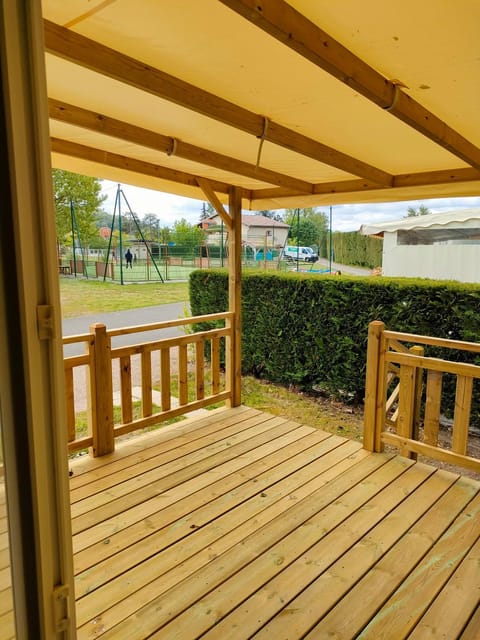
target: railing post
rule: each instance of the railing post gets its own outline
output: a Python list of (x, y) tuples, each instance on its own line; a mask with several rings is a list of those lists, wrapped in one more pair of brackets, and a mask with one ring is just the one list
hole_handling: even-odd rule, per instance
[[(419, 432), (421, 413), (421, 405), (423, 390), (423, 368), (417, 367), (415, 369), (414, 407), (413, 414), (412, 437), (415, 441), (419, 439)], [(410, 348), (410, 350), (413, 354), (420, 357), (424, 355), (424, 347), (420, 345), (415, 345)], [(409, 457), (417, 461), (417, 453), (411, 452)]]
[(89, 347), (89, 432), (93, 439), (93, 445), (90, 452), (93, 457), (101, 456), (113, 452), (114, 448), (112, 380), (111, 349), (110, 340), (104, 324), (91, 324), (90, 329), (92, 336)]
[(385, 327), (384, 323), (380, 321), (373, 321), (369, 324), (366, 369), (365, 399), (364, 402), (364, 432), (363, 445), (366, 450), (374, 452), (377, 448), (375, 443), (379, 440), (377, 431), (383, 427), (378, 423), (378, 416), (379, 390), (379, 381), (384, 372), (380, 370), (380, 347), (382, 335)]

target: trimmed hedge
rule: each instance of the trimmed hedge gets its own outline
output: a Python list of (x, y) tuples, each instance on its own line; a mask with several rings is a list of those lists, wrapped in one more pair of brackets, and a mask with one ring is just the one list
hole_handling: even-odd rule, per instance
[[(392, 330), (470, 341), (480, 342), (480, 286), (454, 282), (406, 279), (326, 276), (298, 273), (247, 273), (242, 278), (242, 368), (244, 373), (286, 385), (293, 383), (304, 389), (320, 388), (337, 397), (347, 397), (357, 401), (363, 400), (364, 391), (368, 324), (373, 320), (380, 319)], [(190, 302), (193, 315), (228, 310), (228, 274), (223, 270), (197, 270), (190, 274)], [(426, 348), (426, 354), (480, 364), (479, 355)], [(451, 399), (454, 395), (453, 385), (446, 380), (446, 393)], [(474, 404), (478, 407), (478, 399), (474, 398)]]
[(371, 269), (382, 266), (383, 238), (360, 235), (356, 230), (352, 232), (334, 232), (332, 241), (334, 261), (342, 264), (366, 267)]

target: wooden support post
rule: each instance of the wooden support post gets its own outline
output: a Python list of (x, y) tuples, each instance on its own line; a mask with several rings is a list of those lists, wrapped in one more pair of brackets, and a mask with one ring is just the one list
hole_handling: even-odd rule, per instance
[(364, 406), (364, 436), (363, 447), (369, 451), (375, 451), (376, 432), (383, 427), (377, 424), (377, 416), (379, 377), (384, 372), (379, 370), (379, 357), (381, 337), (385, 327), (384, 323), (380, 321), (374, 321), (369, 324), (367, 353), (365, 395)]
[(110, 339), (103, 324), (94, 324), (90, 326), (92, 338), (89, 345), (89, 354), (90, 358), (89, 367), (90, 386), (89, 403), (89, 430), (93, 440), (93, 445), (90, 452), (93, 457), (101, 456), (110, 453), (114, 450), (112, 379), (111, 352)]
[(232, 222), (232, 229), (229, 235), (228, 265), (229, 269), (229, 309), (234, 315), (232, 320), (227, 321), (232, 330), (232, 338), (227, 341), (227, 387), (231, 392), (229, 405), (233, 407), (241, 404), (241, 293), (241, 228), (242, 224), (241, 215), (241, 190), (233, 186), (229, 194), (229, 211)]

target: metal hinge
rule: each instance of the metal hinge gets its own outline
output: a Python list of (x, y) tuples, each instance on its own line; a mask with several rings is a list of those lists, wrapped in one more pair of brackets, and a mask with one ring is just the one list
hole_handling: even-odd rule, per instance
[(37, 327), (38, 333), (40, 340), (48, 340), (54, 338), (54, 331), (53, 308), (51, 305), (37, 305)]
[(69, 621), (70, 617), (69, 612), (69, 586), (61, 584), (54, 587), (53, 594), (54, 618), (55, 629), (56, 633), (68, 630)]

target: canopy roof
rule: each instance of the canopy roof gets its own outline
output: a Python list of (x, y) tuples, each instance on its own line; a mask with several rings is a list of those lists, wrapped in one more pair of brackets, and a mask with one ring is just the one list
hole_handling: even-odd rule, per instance
[(478, 236), (480, 232), (480, 208), (462, 210), (407, 217), (399, 220), (384, 222), (373, 224), (365, 224), (360, 227), (360, 233), (364, 235), (381, 235), (385, 232), (406, 231), (424, 229), (428, 229), (439, 230), (447, 228), (464, 229), (473, 229)]
[(406, 0), (390, 3), (380, 0), (248, 0), (43, 0), (53, 167), (200, 199), (216, 197), (226, 203), (230, 184), (242, 188), (242, 208), (255, 210), (361, 202), (378, 202), (480, 194), (480, 37), (480, 3), (473, 0)]

